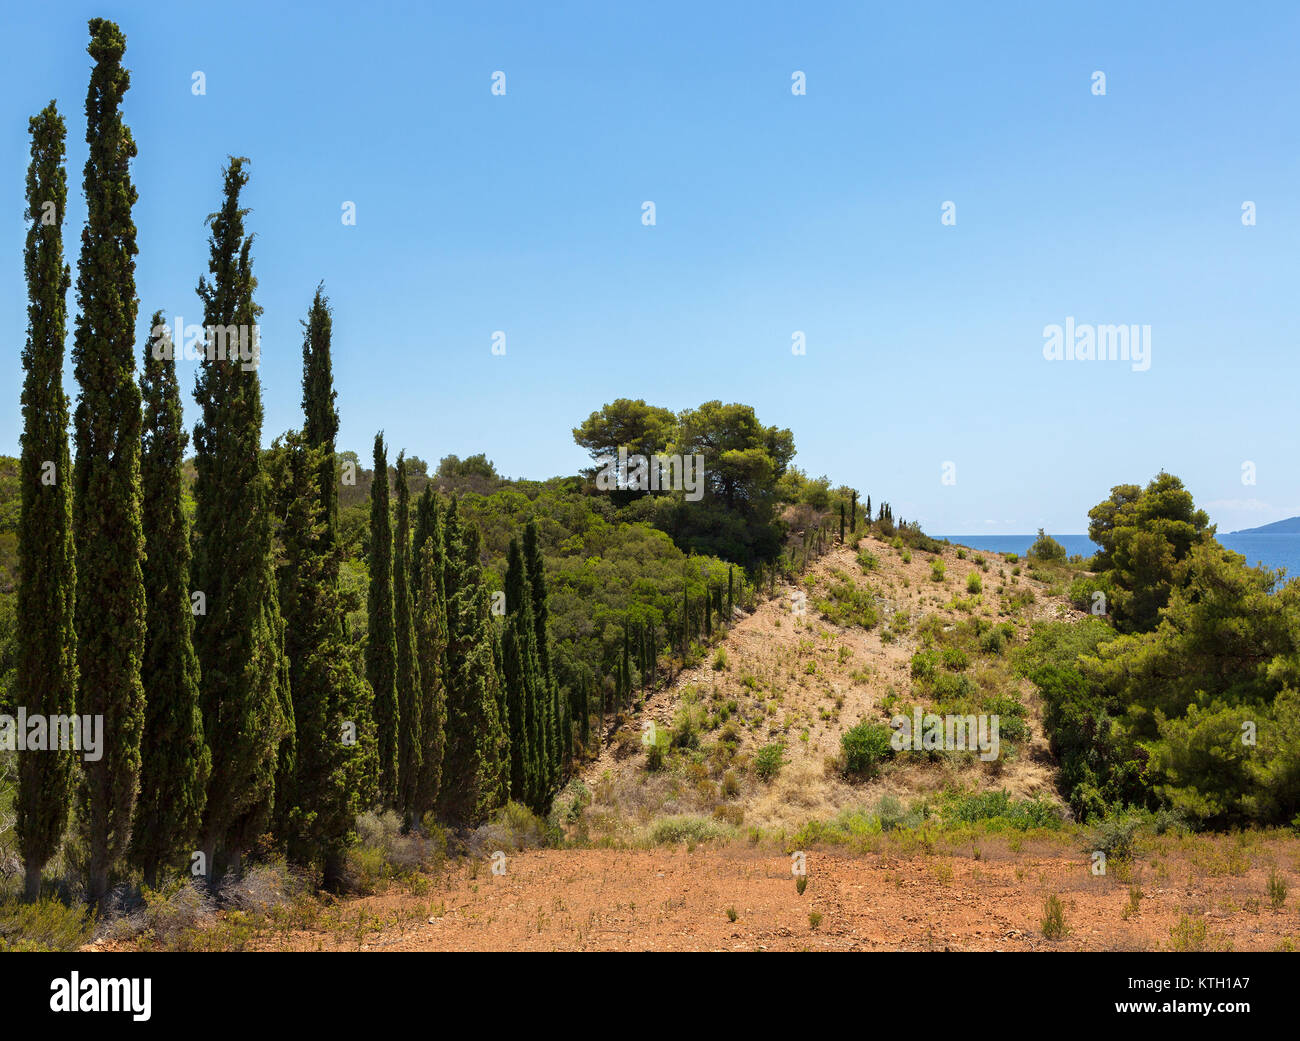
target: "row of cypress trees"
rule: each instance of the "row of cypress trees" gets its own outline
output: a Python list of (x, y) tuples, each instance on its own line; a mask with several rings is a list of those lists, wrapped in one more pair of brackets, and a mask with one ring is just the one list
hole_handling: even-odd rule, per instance
[[(444, 504), (428, 485), (412, 510), (405, 456), (399, 453), (395, 467), (396, 507), (391, 506), (386, 445), (381, 431), (375, 438), (370, 524), (370, 566), (366, 671), (375, 694), (380, 804), (398, 810), (409, 829), (431, 812), (454, 823), (478, 820), (510, 798), (541, 812), (554, 794), (573, 751), (570, 722), (561, 704), (552, 664), (547, 625), (547, 590), (536, 524), (531, 520), (509, 549), (503, 612), (497, 612), (481, 564), (482, 550), (478, 528), (462, 523), (455, 498)], [(504, 613), (503, 626), (493, 622), (495, 613)]]
[[(164, 869), (184, 862), (217, 879), (268, 834), (297, 862), (316, 866), (327, 887), (339, 882), (358, 811), (376, 805), (398, 809), (410, 826), (430, 812), (456, 824), (477, 821), (511, 796), (541, 810), (557, 788), (572, 742), (550, 661), (545, 581), (535, 525), (512, 548), (504, 625), (494, 622), (478, 531), (426, 489), (412, 513), (404, 456), (398, 456), (395, 525), (390, 506), (385, 445), (376, 437), (370, 545), (369, 633), (362, 664), (349, 634), (340, 583), (344, 552), (339, 533), (338, 417), (331, 362), (332, 314), (320, 286), (303, 323), (303, 426), (261, 451), (262, 401), (257, 365), (208, 345), (196, 379), (194, 530), (184, 509), (183, 464), (187, 443), (174, 355), (163, 312), (154, 312), (138, 384), (135, 371), (134, 190), (128, 169), (136, 147), (120, 112), (130, 75), (122, 65), (126, 39), (114, 23), (98, 18), (89, 23), (94, 64), (87, 100), (86, 222), (79, 261), (73, 363), (80, 390), (74, 416), (75, 468), (68, 445), (69, 403), (61, 385), (70, 271), (63, 258), (65, 125), (53, 102), (32, 119), (25, 252), (29, 329), (24, 352), (17, 701), (31, 715), (100, 717), (104, 722), (102, 755), (75, 770), (71, 751), (20, 755), (17, 825), (29, 899), (39, 896), (43, 868), (60, 848), (74, 804), (89, 900), (103, 903), (113, 877), (132, 863), (152, 885)], [(248, 179), (245, 158), (229, 159), (220, 209), (209, 216), (209, 271), (197, 284), (206, 328), (255, 330), (260, 313), (241, 192)]]

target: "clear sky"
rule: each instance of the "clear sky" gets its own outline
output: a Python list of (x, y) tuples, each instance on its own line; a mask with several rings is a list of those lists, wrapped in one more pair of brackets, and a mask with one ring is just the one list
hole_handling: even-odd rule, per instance
[[(112, 17), (126, 31), (132, 84), (124, 110), (137, 140), (139, 341), (154, 308), (200, 321), (195, 286), (207, 263), (205, 216), (217, 207), (224, 156), (247, 155), (262, 326), (265, 441), (300, 422), (300, 321), (321, 278), (335, 307), (334, 354), (344, 446), (365, 456), (379, 427), (393, 446), (428, 459), (485, 451), (505, 474), (538, 478), (575, 471), (586, 459), (569, 433), (593, 408), (624, 395), (679, 409), (715, 398), (754, 404), (762, 421), (792, 428), (802, 468), (857, 487), (936, 533), (1085, 531), (1087, 510), (1119, 482), (1146, 482), (1162, 467), (1181, 476), (1224, 531), (1300, 514), (1296, 403), (1300, 272), (1300, 95), (1297, 4), (1012, 3), (263, 3), (5, 3), (8, 56), (0, 69), (0, 299), (1, 452), (17, 453), (25, 297), (21, 260), (28, 117), (54, 97), (69, 121), (69, 210), (64, 243), (74, 269), (82, 223), (88, 17)], [(1151, 326), (1151, 366), (1044, 359), (1045, 326), (1075, 322)], [(190, 426), (195, 362), (179, 361)], [(342, 224), (343, 202), (356, 203), (356, 226)], [(496, 330), (506, 332), (505, 356), (490, 351)], [(955, 203), (956, 225), (941, 224), (943, 203)], [(795, 71), (806, 74), (806, 95), (791, 93)], [(206, 95), (192, 93), (194, 71), (206, 74)], [(642, 224), (643, 202), (655, 203), (655, 226)], [(1257, 224), (1242, 225), (1245, 201), (1255, 203)], [(806, 335), (806, 355), (791, 353), (796, 330)], [(505, 96), (492, 94), (494, 72), (505, 73)]]

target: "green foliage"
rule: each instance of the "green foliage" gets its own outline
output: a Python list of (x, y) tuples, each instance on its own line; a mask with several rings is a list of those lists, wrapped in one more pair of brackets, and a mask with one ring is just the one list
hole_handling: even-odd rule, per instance
[(420, 687), (411, 591), (410, 558), (411, 532), (410, 493), (404, 452), (399, 452), (396, 465), (397, 510), (393, 540), (392, 597), (395, 647), (395, 681), (398, 709), (397, 759), (398, 763), (396, 801), (400, 812), (410, 826), (419, 818), (418, 791), (423, 743)]
[(1027, 556), (1033, 560), (1052, 562), (1062, 562), (1066, 560), (1067, 554), (1063, 546), (1050, 536), (1045, 533), (1044, 529), (1039, 528), (1036, 539), (1028, 551)]
[(1186, 562), (1194, 548), (1213, 540), (1215, 530), (1204, 511), (1196, 509), (1191, 495), (1177, 478), (1163, 471), (1143, 489), (1131, 484), (1113, 487), (1110, 498), (1090, 510), (1089, 538), (1103, 548), (1094, 558), (1093, 569), (1106, 575), (1112, 588), (1109, 607), (1118, 630), (1126, 633), (1145, 632), (1156, 628), (1161, 610), (1174, 590), (1186, 582)]
[[(161, 867), (193, 849), (204, 806), (212, 759), (204, 739), (199, 701), (199, 664), (193, 645), (194, 620), (190, 597), (190, 533), (183, 505), (182, 461), (187, 443), (174, 358), (164, 357), (162, 336), (151, 337), (145, 352), (141, 384), (144, 413), (141, 463), (142, 525), (148, 567), (144, 569), (146, 620), (142, 675), (146, 712), (141, 751), (140, 790), (135, 810), (130, 857), (143, 871), (147, 884), (154, 885)], [(150, 328), (165, 329), (163, 312), (154, 313)]]
[(112, 872), (120, 868), (128, 848), (140, 769), (140, 746), (146, 712), (140, 674), (145, 625), (140, 488), (141, 398), (135, 378), (135, 328), (138, 304), (135, 285), (136, 234), (131, 212), (137, 197), (128, 169), (137, 147), (119, 109), (131, 79), (121, 62), (127, 41), (116, 24), (101, 19), (91, 19), (89, 52), (94, 61), (86, 102), (88, 155), (83, 186), (89, 209), (78, 266), (76, 319), (72, 357), (80, 392), (74, 416), (76, 463), (74, 474), (73, 527), (77, 563), (75, 612), (78, 664), (77, 713), (105, 720), (103, 755), (84, 764), (79, 803), (81, 831), (87, 848), (89, 898), (98, 903), (106, 897)]
[(895, 753), (891, 744), (892, 730), (883, 724), (863, 720), (841, 735), (841, 741), (844, 771), (849, 774), (869, 776), (876, 772), (880, 763), (892, 757)]
[(1045, 901), (1043, 914), (1040, 925), (1044, 939), (1057, 940), (1065, 938), (1070, 931), (1065, 921), (1064, 906), (1057, 894), (1050, 894)]
[[(270, 524), (270, 489), (261, 451), (262, 402), (258, 369), (215, 349), (201, 364), (194, 395), (201, 411), (195, 430), (195, 503), (193, 583), (206, 596), (207, 614), (196, 617), (194, 643), (201, 667), (200, 694), (204, 733), (213, 759), (200, 839), (211, 871), (220, 875), (235, 854), (251, 847), (270, 822), (277, 774), (283, 774), (293, 755), (293, 715)], [(210, 275), (199, 280), (198, 294), (204, 305), (204, 325), (253, 329), (262, 311), (253, 296), (257, 283), (252, 271), (251, 236), (245, 236), (240, 193), (247, 180), (243, 159), (232, 157), (225, 171), (221, 209), (209, 218)]]
[(58, 899), (42, 899), (37, 902), (20, 903), (12, 900), (0, 901), (0, 952), (75, 952), (89, 941), (93, 925), (89, 910), (83, 907), (71, 907)]
[(444, 526), (445, 566), (444, 582), (448, 614), (446, 743), (438, 801), (439, 817), (457, 824), (477, 823), (506, 801), (510, 785), (509, 736), (506, 704), (498, 664), (499, 653), (480, 561), (481, 545), (478, 529), (472, 525), (462, 525), (454, 498), (447, 509)]
[(981, 823), (993, 825), (995, 830), (1005, 828), (1020, 830), (1039, 829), (1058, 829), (1062, 823), (1060, 813), (1052, 803), (1042, 799), (1014, 799), (1004, 789), (977, 793), (954, 795), (947, 802), (943, 811), (945, 821), (970, 824)]
[(771, 781), (778, 775), (786, 761), (784, 757), (784, 744), (777, 742), (763, 746), (754, 756), (754, 768), (757, 775), (762, 781)]
[[(6, 473), (5, 500), (10, 509), (22, 503), (17, 518), (6, 513), (0, 535), (6, 559), (0, 561), (0, 622), (0, 703), (9, 709), (22, 705), (32, 714), (63, 716), (74, 711), (77, 691), (77, 648), (74, 618), (76, 575), (70, 488), (72, 477), (67, 434), (69, 407), (63, 388), (63, 359), (69, 272), (63, 258), (62, 223), (66, 205), (65, 126), (53, 102), (29, 121), (31, 156), (26, 182), (29, 225), (24, 254), (28, 293), (28, 331), (23, 353), (21, 464)], [(43, 865), (56, 853), (67, 822), (72, 787), (73, 756), (65, 751), (20, 757), (15, 821), (27, 877), (27, 897), (37, 896)], [(15, 598), (9, 595), (19, 558), (24, 563)], [(43, 221), (46, 202), (54, 204), (54, 222)], [(51, 464), (53, 483), (41, 479)]]
[(375, 438), (373, 453), (375, 478), (371, 485), (369, 551), (368, 628), (365, 652), (365, 672), (373, 692), (373, 709), (377, 740), (379, 799), (384, 806), (395, 806), (398, 799), (400, 709), (397, 688), (397, 637), (394, 613), (392, 553), (393, 546), (386, 446), (381, 431)]
[(815, 607), (832, 623), (842, 626), (859, 626), (865, 629), (873, 628), (879, 620), (874, 597), (870, 590), (863, 588), (848, 580), (840, 580), (832, 583), (826, 597), (815, 600)]

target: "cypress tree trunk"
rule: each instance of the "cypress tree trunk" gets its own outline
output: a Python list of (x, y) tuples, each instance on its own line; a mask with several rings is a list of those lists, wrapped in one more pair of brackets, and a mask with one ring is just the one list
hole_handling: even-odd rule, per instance
[(105, 744), (99, 759), (85, 762), (80, 819), (87, 848), (89, 900), (101, 904), (128, 846), (140, 768), (140, 747), (145, 711), (140, 669), (144, 638), (143, 543), (140, 514), (140, 393), (135, 381), (135, 323), (138, 304), (134, 281), (135, 231), (130, 210), (138, 197), (129, 177), (129, 162), (136, 154), (135, 143), (118, 110), (130, 80), (121, 63), (126, 41), (118, 26), (104, 19), (91, 19), (89, 52), (95, 61), (86, 103), (88, 156), (83, 181), (89, 216), (83, 232), (77, 291), (79, 309), (73, 347), (74, 370), (81, 390), (74, 421), (77, 454), (74, 505), (74, 534), (77, 558), (78, 713), (101, 719)]
[(291, 768), (294, 728), (284, 629), (275, 576), (269, 509), (270, 487), (261, 452), (262, 403), (256, 349), (248, 361), (230, 350), (225, 330), (254, 345), (261, 308), (255, 303), (250, 237), (245, 235), (239, 195), (247, 181), (246, 160), (233, 156), (225, 169), (221, 209), (209, 217), (209, 274), (197, 284), (209, 338), (194, 390), (201, 415), (195, 429), (195, 526), (193, 582), (206, 598), (206, 613), (196, 617), (195, 642), (201, 669), (200, 694), (204, 732), (213, 757), (201, 835), (210, 878), (214, 883), (228, 866), (237, 869), (241, 853), (270, 823), (277, 775)]
[[(74, 711), (77, 691), (77, 647), (74, 617), (76, 581), (70, 488), (72, 478), (67, 435), (68, 401), (63, 389), (63, 357), (66, 328), (65, 295), (71, 281), (63, 253), (62, 224), (67, 199), (64, 123), (53, 101), (29, 122), (31, 157), (26, 184), (29, 225), (23, 257), (28, 289), (28, 334), (22, 357), (24, 372), (20, 474), (21, 502), (18, 536), (19, 577), (17, 589), (15, 707), (25, 707), (29, 714), (68, 715)], [(16, 827), (25, 873), (25, 899), (38, 898), (44, 864), (57, 852), (67, 822), (73, 771), (72, 750), (18, 756)]]
[(415, 820), (422, 746), (419, 676), (416, 653), (409, 571), (410, 519), (410, 497), (404, 453), (399, 451), (396, 466), (397, 503), (397, 521), (394, 539), (393, 574), (393, 606), (396, 649), (395, 674), (399, 721), (398, 748), (398, 769), (399, 807), (408, 831)]
[(396, 645), (391, 567), (392, 540), (386, 450), (381, 433), (376, 435), (374, 446), (374, 476), (371, 491), (370, 527), (370, 581), (368, 595), (368, 635), (365, 654), (366, 674), (372, 688), (375, 725), (377, 729), (379, 803), (387, 807), (396, 806), (398, 799), (398, 733), (400, 721), (396, 682)]
[(193, 644), (194, 619), (189, 587), (191, 554), (188, 521), (184, 511), (182, 466), (188, 437), (185, 431), (174, 353), (162, 312), (155, 312), (151, 320), (152, 335), (145, 351), (141, 381), (144, 416), (141, 460), (142, 524), (147, 564), (144, 570), (146, 631), (141, 674), (146, 706), (141, 758), (140, 791), (136, 806), (131, 855), (150, 886), (156, 885), (159, 869), (193, 848), (205, 803), (211, 759), (204, 737), (199, 702), (200, 670)]

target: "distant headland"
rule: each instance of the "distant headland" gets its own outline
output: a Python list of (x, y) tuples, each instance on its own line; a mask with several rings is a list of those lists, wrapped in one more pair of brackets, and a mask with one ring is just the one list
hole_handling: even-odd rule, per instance
[(1258, 527), (1236, 531), (1231, 533), (1235, 535), (1254, 534), (1300, 534), (1300, 515)]

